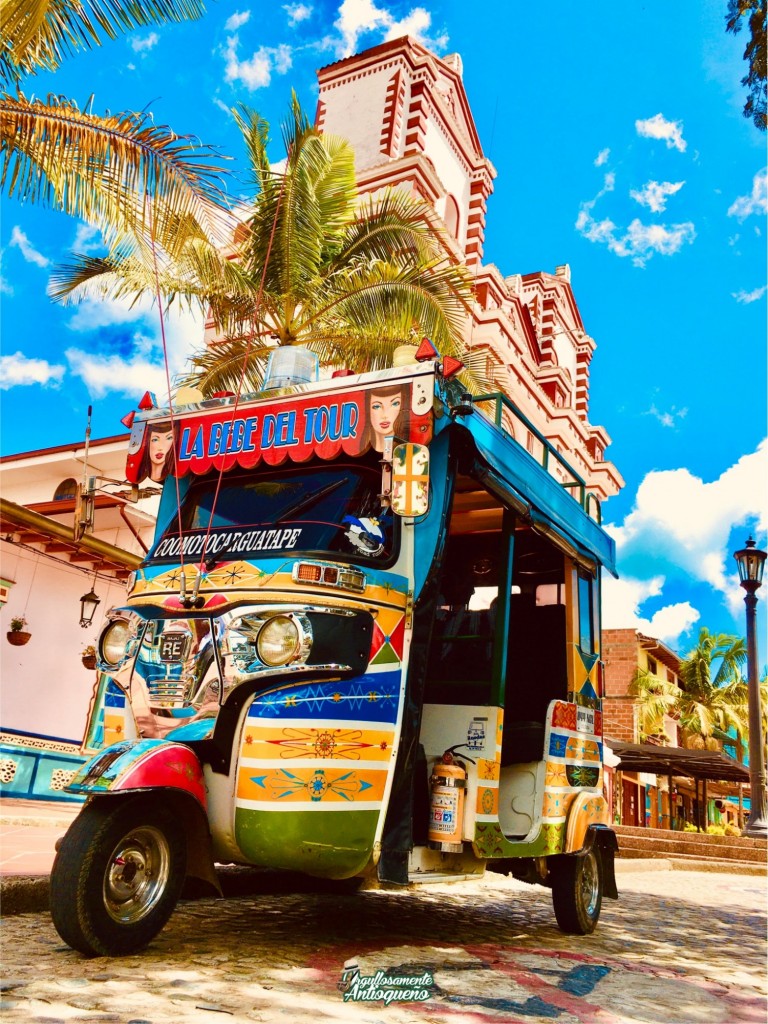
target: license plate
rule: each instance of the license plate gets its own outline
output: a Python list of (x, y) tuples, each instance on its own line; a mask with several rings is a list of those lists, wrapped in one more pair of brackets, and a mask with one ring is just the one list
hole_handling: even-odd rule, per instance
[(184, 660), (189, 637), (186, 633), (174, 633), (163, 633), (160, 638), (159, 651), (159, 656), (162, 661), (169, 662), (179, 662)]

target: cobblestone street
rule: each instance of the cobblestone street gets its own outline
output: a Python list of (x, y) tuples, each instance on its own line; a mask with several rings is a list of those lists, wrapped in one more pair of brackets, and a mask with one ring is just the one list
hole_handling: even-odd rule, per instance
[[(351, 1022), (355, 1024), (467, 1024), (557, 1021), (561, 1024), (728, 1024), (765, 1022), (766, 881), (759, 877), (666, 870), (629, 872), (624, 865), (618, 877), (621, 900), (605, 902), (597, 933), (587, 938), (566, 937), (556, 928), (548, 891), (492, 875), (478, 883), (424, 888), (415, 892), (369, 891), (357, 893), (320, 892), (308, 881), (276, 891), (276, 876), (264, 876), (261, 889), (239, 898), (183, 902), (159, 937), (139, 956), (86, 960), (61, 943), (46, 914), (25, 914), (3, 921), (3, 1015), (8, 1022), (114, 1022), (118, 1024), (179, 1024), (230, 1021)], [(431, 972), (434, 980), (429, 1000), (417, 1003), (345, 1002), (337, 987), (345, 960), (356, 959), (362, 974)]]

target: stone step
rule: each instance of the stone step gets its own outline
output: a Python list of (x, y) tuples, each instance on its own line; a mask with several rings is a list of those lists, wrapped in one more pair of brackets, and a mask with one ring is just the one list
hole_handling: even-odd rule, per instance
[(708, 833), (685, 832), (674, 830), (655, 828), (647, 828), (624, 825), (614, 825), (614, 830), (618, 836), (626, 836), (651, 837), (661, 839), (678, 839), (682, 838), (693, 843), (710, 843), (727, 848), (759, 849), (766, 850), (766, 841), (743, 836), (737, 837), (715, 835)]
[(641, 871), (650, 870), (650, 864), (659, 864), (659, 870), (673, 870), (736, 873), (758, 877), (765, 877), (766, 869), (764, 865), (746, 862), (741, 860), (714, 858), (701, 858), (693, 856), (649, 857), (647, 853), (640, 851), (624, 851), (615, 862), (617, 874), (633, 873), (635, 863), (642, 866)]
[(678, 832), (675, 839), (618, 835), (619, 856), (631, 851), (643, 856), (690, 856), (700, 858), (716, 858), (761, 864), (766, 864), (766, 848), (738, 847), (724, 847), (718, 844), (703, 842), (690, 843)]

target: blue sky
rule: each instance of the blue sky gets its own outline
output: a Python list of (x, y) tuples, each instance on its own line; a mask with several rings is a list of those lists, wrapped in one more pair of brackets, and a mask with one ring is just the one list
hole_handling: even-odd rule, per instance
[[(726, 1), (573, 4), (558, 0), (543, 7), (518, 0), (492, 0), (481, 6), (435, 0), (422, 6), (378, 0), (329, 0), (281, 5), (222, 0), (200, 22), (143, 30), (65, 62), (57, 73), (26, 80), (26, 94), (62, 93), (85, 105), (92, 93), (94, 112), (146, 109), (181, 134), (192, 134), (231, 157), (233, 195), (249, 194), (239, 137), (228, 110), (238, 100), (257, 108), (275, 127), (274, 159), (281, 158), (279, 128), (293, 87), (310, 113), (315, 110), (317, 67), (391, 37), (411, 33), (440, 54), (461, 53), (465, 84), (483, 147), (499, 172), (489, 204), (484, 259), (509, 274), (553, 269), (567, 261), (586, 328), (598, 346), (592, 365), (590, 420), (605, 426), (614, 441), (607, 453), (627, 480), (624, 491), (605, 505), (604, 515), (619, 544), (620, 582), (606, 588), (606, 625), (640, 627), (685, 653), (703, 624), (715, 631), (743, 632), (743, 603), (731, 555), (752, 530), (766, 544), (766, 138), (742, 115), (745, 35), (727, 36), (724, 30)], [(81, 438), (88, 404), (94, 403), (94, 435), (121, 433), (120, 419), (148, 387), (163, 391), (157, 314), (114, 304), (54, 306), (45, 294), (52, 269), (73, 251), (93, 251), (99, 241), (86, 226), (48, 210), (23, 206), (5, 199), (0, 238), (2, 269), (1, 441), (4, 455)], [(169, 325), (171, 360), (177, 369), (202, 334), (188, 315)]]

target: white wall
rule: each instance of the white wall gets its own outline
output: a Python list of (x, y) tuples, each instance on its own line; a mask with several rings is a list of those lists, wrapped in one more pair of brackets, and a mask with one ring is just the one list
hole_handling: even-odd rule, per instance
[[(89, 704), (97, 674), (83, 667), (80, 656), (83, 646), (94, 643), (108, 609), (125, 601), (125, 585), (98, 577), (93, 588), (101, 599), (91, 628), (79, 627), (80, 597), (91, 589), (95, 577), (71, 565), (53, 561), (41, 554), (4, 541), (0, 542), (2, 576), (15, 580), (6, 605), (0, 610), (0, 722), (3, 728), (59, 737), (79, 742), (83, 736)], [(24, 647), (11, 646), (6, 637), (11, 617), (26, 616), (31, 639)]]

